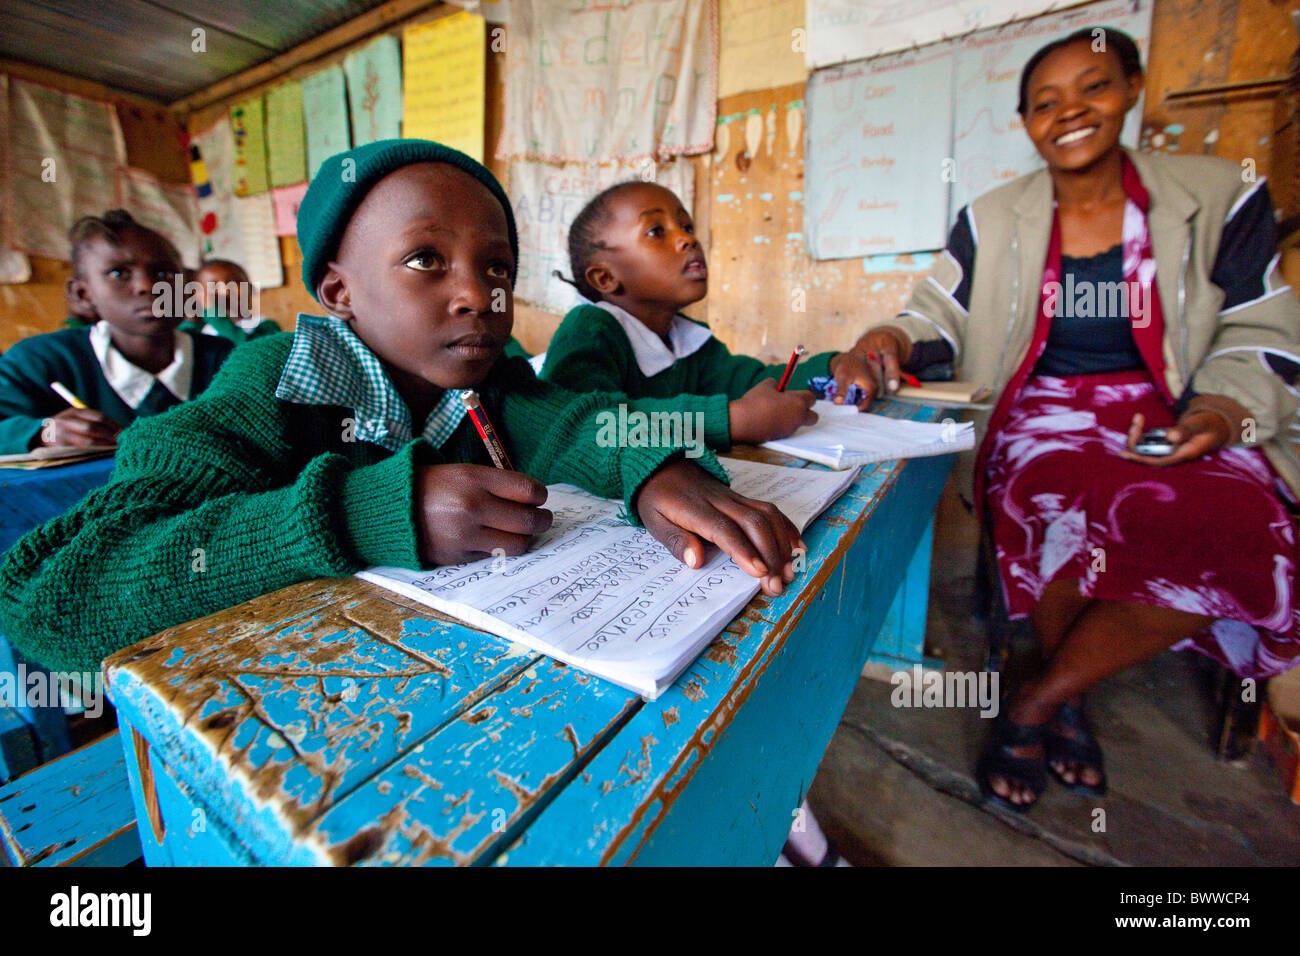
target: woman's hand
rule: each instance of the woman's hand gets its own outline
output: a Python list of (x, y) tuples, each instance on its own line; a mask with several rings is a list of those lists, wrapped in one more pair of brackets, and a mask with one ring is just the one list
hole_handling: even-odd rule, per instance
[(774, 504), (742, 497), (691, 462), (676, 459), (659, 469), (642, 485), (634, 505), (646, 529), (686, 566), (695, 570), (705, 563), (705, 542), (712, 542), (728, 554), (745, 573), (762, 581), (762, 589), (767, 595), (777, 596), (794, 577), (792, 554), (795, 548), (805, 548), (798, 530)]
[(833, 400), (835, 404), (843, 404), (851, 386), (858, 385), (865, 397), (856, 404), (860, 411), (868, 410), (879, 388), (879, 378), (872, 363), (869, 359), (853, 350), (836, 354), (829, 362), (829, 371), (835, 382), (835, 396)]
[(414, 503), (420, 559), (427, 566), (455, 564), (489, 555), (499, 548), (510, 557), (524, 553), (535, 535), (550, 530), (554, 514), (540, 507), (547, 500), (547, 489), (541, 482), (523, 473), (472, 464), (450, 464), (416, 468)]
[(47, 447), (68, 447), (109, 446), (116, 445), (118, 436), (122, 429), (116, 421), (96, 410), (84, 408), (69, 408), (45, 420), (37, 439), (37, 445)]
[[(1144, 430), (1145, 422), (1143, 415), (1135, 414), (1128, 433), (1127, 450), (1120, 453), (1125, 459), (1158, 467), (1166, 467), (1208, 455), (1233, 442), (1240, 440), (1241, 426), (1234, 426), (1232, 413), (1221, 407), (1223, 403), (1232, 401), (1221, 396), (1213, 396), (1216, 400), (1213, 408), (1203, 404), (1198, 407), (1195, 400), (1166, 434), (1168, 441), (1176, 446), (1173, 452), (1163, 456), (1141, 455), (1136, 452), (1136, 445)], [(1235, 416), (1235, 421), (1242, 422), (1247, 416), (1243, 409), (1241, 416)]]
[(898, 389), (901, 378), (901, 367), (910, 357), (912, 344), (909, 336), (900, 329), (890, 326), (880, 326), (866, 332), (854, 345), (850, 351), (869, 363), (874, 377), (870, 386), (866, 386), (868, 393), (860, 408), (868, 407), (872, 400)]
[(730, 401), (728, 405), (730, 437), (733, 444), (742, 443), (755, 444), (787, 437), (803, 426), (816, 423), (818, 416), (811, 410), (816, 398), (810, 390), (777, 392), (777, 381), (769, 378), (762, 380), (739, 399)]

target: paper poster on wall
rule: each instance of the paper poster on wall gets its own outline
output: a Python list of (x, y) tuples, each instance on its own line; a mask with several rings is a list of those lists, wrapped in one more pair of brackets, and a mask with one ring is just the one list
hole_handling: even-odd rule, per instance
[(308, 189), (308, 183), (304, 182), (293, 186), (275, 188), (271, 192), (274, 207), (275, 227), (277, 236), (296, 236), (296, 220), (299, 206)]
[(239, 262), (244, 268), (253, 284), (260, 290), (279, 287), (284, 284), (284, 274), (278, 238), (276, 232), (272, 197), (268, 192), (259, 195), (236, 198), (236, 217), (240, 234), (243, 257)]
[(303, 110), (305, 124), (308, 176), (313, 177), (324, 161), (331, 156), (348, 149), (351, 145), (346, 88), (343, 70), (338, 66), (331, 66), (302, 80)]
[(717, 10), (715, 0), (620, 0), (616, 14), (609, 4), (580, 9), (565, 0), (512, 0), (505, 61), (506, 115), (495, 153), (497, 158), (596, 163), (701, 153), (711, 149), (716, 116), (718, 44)]
[(482, 17), (462, 12), (445, 18), (408, 28), (403, 34), (403, 137), (433, 140), (460, 150), (480, 161), (484, 159), (484, 127), (486, 96), (485, 69), (486, 26)]
[(137, 221), (168, 239), (178, 249), (184, 265), (192, 267), (199, 265), (200, 249), (198, 226), (198, 209), (194, 191), (190, 186), (163, 182), (147, 171), (128, 167), (118, 167), (116, 171), (116, 184), (119, 205), (129, 211)]
[(190, 141), (203, 162), (192, 164), (192, 170), (205, 170), (206, 183), (195, 182), (199, 221), (199, 253), (201, 259), (220, 258), (243, 264), (244, 257), (241, 234), (238, 224), (234, 191), (234, 145), (228, 117), (223, 116), (207, 130), (193, 134)]
[(258, 96), (235, 105), (230, 110), (230, 126), (234, 143), (234, 193), (241, 197), (267, 192), (268, 186), (265, 126), (265, 112), (262, 98)]
[(10, 79), (7, 170), (8, 187), (6, 215), (8, 245), (20, 252), (68, 261), (67, 229), (81, 215), (101, 215), (116, 204), (114, 169), (126, 163), (125, 146), (115, 110), (110, 104), (69, 94), (48, 87)]
[(804, 57), (805, 0), (720, 0), (721, 37), (718, 73), (718, 97), (722, 98), (739, 93), (788, 85), (804, 81), (807, 73)]
[(266, 94), (266, 127), (269, 180), (272, 187), (291, 186), (303, 181), (307, 176), (302, 91), (299, 82), (291, 81), (274, 88)]
[(956, 37), (981, 29), (1004, 25), (1011, 21), (1031, 17), (1057, 7), (1073, 5), (1087, 0), (964, 0), (922, 0), (918, 2), (899, 2), (895, 0), (807, 0), (807, 67), (811, 69), (871, 57)]
[[(1146, 63), (1153, 0), (1110, 0), (995, 30), (983, 31), (962, 41), (955, 63), (954, 175), (950, 219), (980, 193), (1045, 165), (1024, 130), (1017, 109), (1020, 71), (1033, 53), (1046, 44), (1082, 29), (1105, 25), (1122, 31), (1134, 38)], [(1120, 142), (1136, 148), (1141, 133), (1142, 100), (1127, 115)]]
[(555, 313), (562, 313), (583, 301), (573, 287), (551, 276), (554, 269), (571, 278), (567, 239), (569, 227), (586, 202), (606, 187), (625, 180), (642, 179), (655, 182), (677, 194), (687, 211), (692, 211), (694, 198), (694, 168), (689, 162), (678, 160), (657, 167), (644, 164), (593, 166), (582, 164), (553, 165), (529, 161), (516, 161), (510, 164), (510, 194), (517, 226), (520, 249), (515, 296), (520, 300)]
[[(31, 276), (31, 265), (27, 256), (9, 247), (8, 230), (5, 204), (7, 192), (6, 186), (8, 157), (5, 145), (5, 137), (0, 136), (0, 284), (13, 284), (27, 282)], [(8, 76), (0, 73), (0, 130), (9, 128), (9, 105)]]
[[(806, 87), (807, 127), (806, 191), (804, 231), (810, 255), (817, 260), (904, 253), (941, 248), (946, 238), (948, 189), (943, 178), (944, 163), (951, 159), (953, 46), (941, 43), (914, 53), (897, 54), (815, 72)], [(924, 110), (917, 107), (916, 90), (942, 91), (927, 97)]]
[(401, 76), (401, 52), (397, 37), (385, 34), (363, 47), (348, 54), (344, 62), (351, 115), (353, 145), (358, 146), (379, 140), (400, 137), (403, 108)]

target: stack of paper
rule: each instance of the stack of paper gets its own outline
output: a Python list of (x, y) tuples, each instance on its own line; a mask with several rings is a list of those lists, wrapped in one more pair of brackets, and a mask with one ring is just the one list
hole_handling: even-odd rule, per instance
[[(423, 572), (380, 566), (357, 575), (486, 631), (504, 637), (654, 699), (673, 681), (756, 594), (760, 584), (718, 550), (701, 570), (688, 570), (644, 529), (631, 527), (620, 515), (622, 504), (564, 484), (550, 486), (546, 507), (554, 512), (554, 524), (524, 556), (492, 558)], [(857, 472), (835, 473), (724, 459), (734, 489), (747, 497), (774, 502), (801, 531), (849, 486)]]
[(117, 449), (115, 446), (41, 447), (26, 453), (6, 455), (0, 455), (0, 468), (16, 468), (28, 470), (75, 463), (104, 457), (115, 453)]
[(819, 401), (813, 406), (819, 417), (817, 424), (801, 428), (788, 438), (764, 443), (763, 447), (838, 469), (848, 468), (888, 460), (948, 454), (971, 449), (974, 445), (974, 425), (949, 420), (942, 423), (929, 423), (895, 419), (858, 411), (855, 406), (837, 405), (828, 401)]
[(991, 391), (987, 386), (977, 383), (953, 381), (939, 381), (937, 382), (924, 382), (919, 386), (900, 385), (899, 389), (888, 398), (927, 404), (951, 407), (976, 404), (990, 397)]

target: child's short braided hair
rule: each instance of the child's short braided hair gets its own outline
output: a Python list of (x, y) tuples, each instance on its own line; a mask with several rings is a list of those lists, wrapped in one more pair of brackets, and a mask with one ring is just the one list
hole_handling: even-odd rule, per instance
[(98, 237), (115, 244), (121, 244), (125, 232), (133, 230), (156, 236), (160, 239), (178, 267), (183, 265), (179, 252), (169, 240), (140, 223), (125, 209), (112, 209), (99, 216), (84, 216), (75, 221), (69, 231), (74, 276), (81, 277), (81, 264), (85, 248), (91, 240)]
[(568, 235), (568, 248), (572, 278), (565, 277), (557, 269), (551, 274), (575, 287), (582, 296), (592, 302), (600, 301), (601, 296), (586, 280), (585, 273), (596, 253), (606, 247), (601, 237), (603, 228), (608, 223), (610, 216), (609, 204), (612, 198), (627, 188), (644, 184), (640, 179), (634, 179), (611, 185), (589, 200), (572, 222)]

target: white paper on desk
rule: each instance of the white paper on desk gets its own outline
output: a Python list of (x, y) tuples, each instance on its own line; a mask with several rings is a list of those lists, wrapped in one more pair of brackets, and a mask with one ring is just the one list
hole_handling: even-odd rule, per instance
[(858, 411), (855, 406), (837, 405), (829, 401), (818, 401), (813, 406), (819, 417), (817, 424), (801, 428), (788, 438), (764, 443), (763, 447), (839, 469), (890, 460), (956, 453), (974, 448), (974, 427), (968, 422), (931, 423), (897, 419)]
[[(487, 559), (423, 572), (376, 566), (357, 575), (481, 629), (513, 641), (654, 699), (683, 671), (759, 590), (759, 583), (718, 550), (701, 570), (688, 570), (644, 529), (631, 527), (621, 516), (622, 502), (599, 498), (572, 485), (550, 485), (546, 507), (554, 512), (554, 524), (524, 556)], [(775, 502), (797, 527), (804, 529), (850, 485), (857, 472), (835, 473), (724, 459), (734, 489), (748, 497)]]

